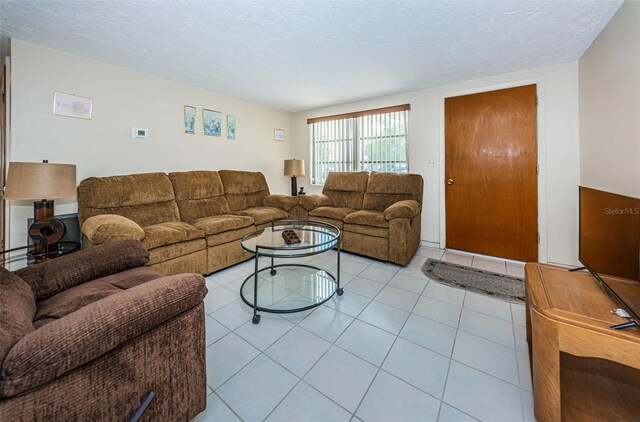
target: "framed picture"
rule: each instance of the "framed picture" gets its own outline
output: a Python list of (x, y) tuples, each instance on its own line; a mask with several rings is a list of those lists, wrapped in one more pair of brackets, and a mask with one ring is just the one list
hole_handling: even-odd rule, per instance
[(227, 115), (227, 138), (233, 140), (236, 138), (236, 116), (232, 115)]
[(222, 116), (221, 112), (211, 110), (207, 109), (203, 109), (203, 134), (211, 136), (221, 136), (221, 122)]
[(87, 119), (92, 119), (92, 100), (93, 99), (59, 92), (54, 92), (53, 110), (53, 114), (63, 116)]
[(279, 129), (274, 129), (274, 140), (277, 141), (284, 142), (285, 140), (285, 130)]
[(189, 134), (195, 134), (196, 107), (185, 105), (184, 108), (184, 133)]

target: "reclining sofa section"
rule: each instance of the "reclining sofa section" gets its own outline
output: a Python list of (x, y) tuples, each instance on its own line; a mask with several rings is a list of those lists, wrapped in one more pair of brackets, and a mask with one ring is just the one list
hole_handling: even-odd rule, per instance
[(288, 218), (290, 209), (297, 203), (296, 198), (283, 195), (270, 195), (266, 180), (261, 172), (223, 171), (198, 171), (171, 173), (149, 173), (84, 179), (78, 187), (78, 215), (83, 235), (84, 246), (88, 247), (117, 239), (135, 239), (141, 241), (150, 254), (149, 265), (167, 275), (189, 272), (208, 274), (252, 257), (243, 251), (239, 241), (245, 234), (269, 224), (274, 219)]

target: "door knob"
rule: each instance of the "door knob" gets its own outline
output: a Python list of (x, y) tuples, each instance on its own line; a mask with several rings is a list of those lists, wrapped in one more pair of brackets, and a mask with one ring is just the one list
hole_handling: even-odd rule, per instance
[(447, 180), (447, 184), (450, 185), (454, 184), (454, 180), (450, 178), (448, 179)]

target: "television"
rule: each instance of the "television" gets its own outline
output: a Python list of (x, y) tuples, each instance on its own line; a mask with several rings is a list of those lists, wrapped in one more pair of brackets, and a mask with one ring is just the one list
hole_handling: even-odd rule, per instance
[(620, 307), (627, 312), (631, 321), (612, 328), (625, 328), (636, 325), (640, 327), (640, 198), (636, 198), (580, 186), (579, 191), (579, 260)]

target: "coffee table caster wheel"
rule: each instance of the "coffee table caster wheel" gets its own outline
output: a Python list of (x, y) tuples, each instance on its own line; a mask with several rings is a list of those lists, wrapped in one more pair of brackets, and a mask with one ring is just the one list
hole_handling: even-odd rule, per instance
[(271, 269), (270, 271), (270, 275), (272, 276), (276, 275), (277, 271), (276, 269)]
[(344, 292), (343, 288), (339, 288), (337, 291), (337, 294), (340, 296), (342, 296)]
[(261, 316), (259, 315), (254, 315), (252, 319), (252, 323), (254, 324), (258, 324), (260, 321)]

